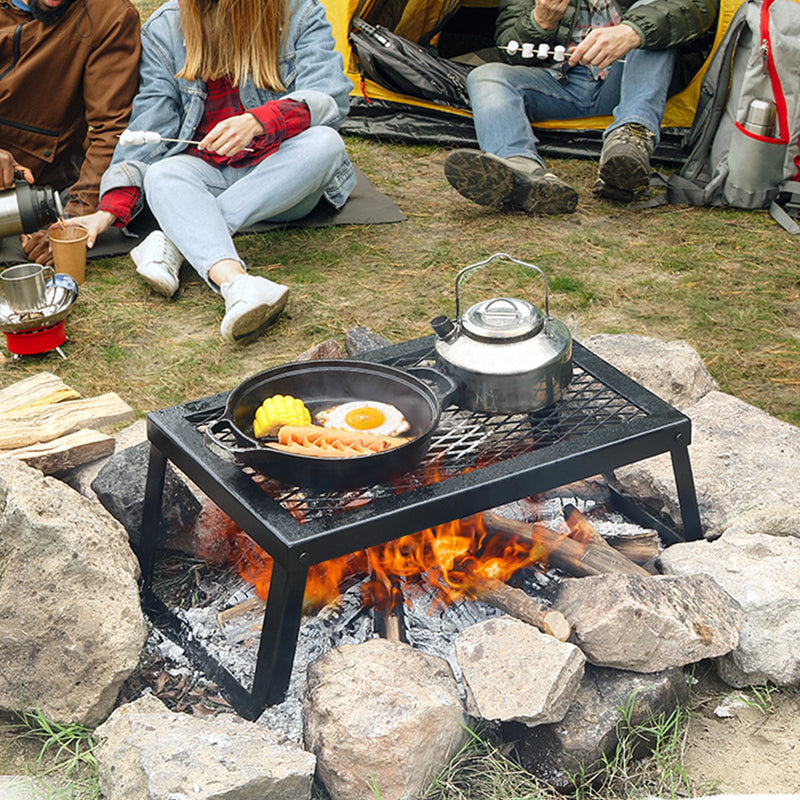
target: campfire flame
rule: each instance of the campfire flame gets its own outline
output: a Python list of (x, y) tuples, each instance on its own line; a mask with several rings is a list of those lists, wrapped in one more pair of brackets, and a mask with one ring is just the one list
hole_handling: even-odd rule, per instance
[[(534, 541), (513, 537), (487, 534), (479, 514), (409, 535), (354, 553), (310, 566), (304, 596), (304, 612), (311, 613), (336, 600), (348, 586), (359, 579), (364, 604), (387, 613), (397, 604), (417, 592), (433, 593), (434, 603), (449, 604), (460, 598), (478, 596), (481, 582), (490, 579), (506, 582), (520, 569), (536, 564), (546, 565), (547, 555), (545, 549)], [(267, 601), (273, 560), (237, 526), (220, 512), (213, 525), (214, 533), (207, 538), (199, 555), (210, 562), (231, 567), (253, 586), (256, 594)]]

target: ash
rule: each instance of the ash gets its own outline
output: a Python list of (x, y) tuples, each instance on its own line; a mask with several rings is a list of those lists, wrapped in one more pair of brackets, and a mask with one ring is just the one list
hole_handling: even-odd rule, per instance
[[(301, 622), (292, 672), (285, 701), (265, 709), (257, 723), (302, 744), (303, 735), (303, 700), (307, 669), (312, 662), (334, 648), (346, 644), (359, 644), (379, 635), (376, 631), (383, 627), (382, 612), (363, 607), (360, 582), (346, 589), (337, 601), (312, 616), (304, 616)], [(224, 588), (217, 582), (201, 587), (211, 599), (202, 607), (174, 610), (212, 657), (249, 690), (255, 670), (265, 603), (254, 596), (252, 587), (241, 579), (230, 576)], [(447, 605), (435, 598), (435, 588), (418, 582), (408, 585), (400, 583), (404, 602), (395, 615), (399, 618), (400, 638), (420, 651), (447, 660), (456, 679), (463, 699), (465, 695), (460, 668), (454, 655), (457, 633), (472, 625), (503, 614), (480, 600), (461, 599)], [(498, 513), (524, 521), (542, 523), (568, 534), (562, 511), (565, 502), (570, 502), (587, 514), (599, 509), (592, 499), (563, 496), (522, 500), (494, 510)], [(530, 567), (517, 574), (514, 584), (545, 604), (549, 604), (562, 578), (557, 571)], [(602, 534), (622, 535), (643, 530), (613, 512), (599, 519), (593, 514), (593, 522)], [(170, 646), (164, 640), (159, 645), (166, 658)]]

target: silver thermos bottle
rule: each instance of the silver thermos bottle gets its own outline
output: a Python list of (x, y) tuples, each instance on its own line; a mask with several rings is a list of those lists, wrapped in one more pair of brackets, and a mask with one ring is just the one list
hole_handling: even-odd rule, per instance
[(49, 186), (38, 187), (32, 186), (23, 180), (18, 180), (13, 188), (0, 191), (0, 237), (23, 233), (31, 233), (59, 219), (63, 212), (59, 195)]
[(776, 108), (774, 103), (770, 101), (756, 98), (751, 100), (743, 126), (745, 129), (752, 133), (769, 138), (773, 135), (776, 112)]

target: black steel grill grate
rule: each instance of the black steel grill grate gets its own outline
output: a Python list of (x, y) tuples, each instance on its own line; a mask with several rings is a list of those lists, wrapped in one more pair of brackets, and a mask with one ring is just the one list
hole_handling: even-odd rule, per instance
[[(662, 525), (629, 500), (619, 495), (620, 508), (630, 519), (645, 518), (668, 541), (700, 538), (702, 533), (688, 451), (691, 437), (690, 419), (575, 342), (573, 357), (574, 377), (557, 405), (535, 413), (495, 416), (449, 408), (444, 411), (424, 462), (391, 485), (376, 485), (346, 492), (322, 493), (286, 487), (224, 457), (205, 444), (204, 428), (223, 414), (228, 396), (224, 393), (148, 414), (148, 436), (151, 446), (139, 549), (144, 603), (151, 617), (183, 645), (205, 672), (220, 682), (238, 712), (251, 719), (284, 696), (291, 672), (300, 621), (307, 572), (310, 566), (586, 477), (667, 452), (671, 457), (683, 525), (683, 537)], [(167, 460), (175, 464), (274, 559), (252, 689), (247, 690), (195, 643), (191, 635), (151, 589)], [(372, 352), (367, 360), (399, 367), (426, 364), (433, 353), (433, 336)]]
[[(591, 433), (607, 426), (622, 424), (647, 415), (646, 411), (605, 383), (576, 365), (572, 380), (556, 406), (534, 413), (506, 415), (494, 415), (451, 407), (443, 410), (438, 428), (434, 434), (426, 457), (414, 471), (401, 476), (390, 484), (377, 484), (343, 492), (313, 492), (309, 489), (285, 486), (245, 466), (241, 466), (276, 502), (305, 522), (337, 512), (359, 501), (365, 502), (410, 491), (424, 485), (451, 477), (490, 463), (496, 463), (542, 449), (553, 444)], [(225, 406), (217, 406), (190, 416), (190, 420), (200, 432), (222, 415)], [(408, 367), (432, 364), (428, 358), (402, 360), (392, 366)], [(232, 434), (228, 434), (231, 445), (235, 445)]]

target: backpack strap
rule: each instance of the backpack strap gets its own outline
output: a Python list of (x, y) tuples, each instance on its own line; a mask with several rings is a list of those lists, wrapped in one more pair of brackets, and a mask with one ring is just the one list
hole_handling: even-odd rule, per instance
[(771, 202), (769, 209), (771, 217), (777, 222), (789, 233), (795, 235), (800, 234), (800, 226), (794, 219), (800, 215), (800, 184), (796, 181), (786, 181), (780, 185), (777, 198)]

